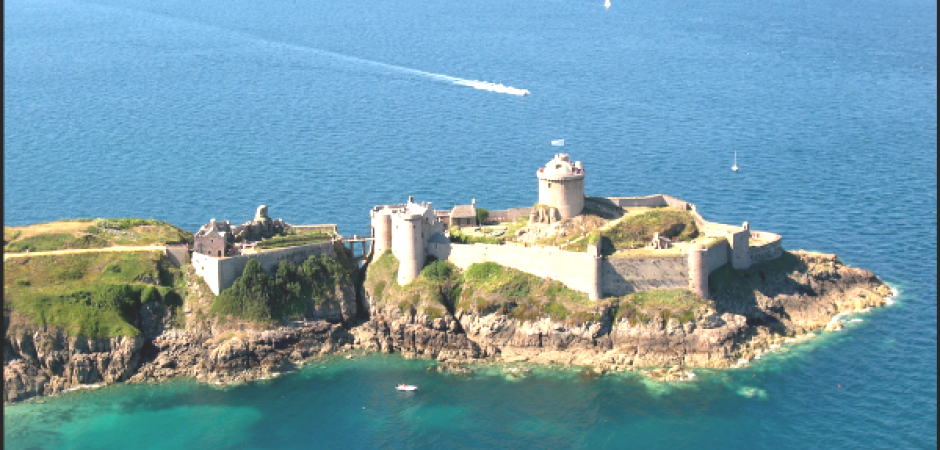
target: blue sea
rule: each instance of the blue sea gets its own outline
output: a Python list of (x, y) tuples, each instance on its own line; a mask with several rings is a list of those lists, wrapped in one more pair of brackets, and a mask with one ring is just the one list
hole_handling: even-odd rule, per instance
[[(588, 195), (625, 196), (666, 193), (697, 204), (705, 218), (783, 234), (785, 248), (835, 252), (848, 264), (872, 270), (899, 291), (893, 305), (860, 316), (846, 328), (732, 371), (699, 373), (693, 381), (677, 385), (651, 383), (634, 374), (586, 378), (571, 370), (541, 369), (520, 380), (509, 380), (496, 369), (465, 377), (437, 373), (432, 362), (389, 355), (329, 358), (270, 381), (220, 388), (184, 380), (154, 385), (120, 385), (3, 407), (5, 449), (527, 448), (564, 449), (929, 449), (937, 446), (937, 5), (933, 0), (860, 1), (813, 0), (617, 0), (606, 10), (602, 0), (362, 0), (354, 1), (6, 0), (4, 7), (4, 226), (83, 217), (145, 217), (168, 221), (193, 231), (213, 218), (241, 223), (252, 219), (257, 205), (267, 204), (271, 215), (294, 224), (337, 223), (342, 234), (368, 233), (368, 210), (375, 204), (401, 203), (410, 195), (443, 209), (472, 200), (488, 210), (531, 205), (537, 200), (536, 169), (561, 150), (584, 163)], [(531, 91), (526, 97), (503, 93), (487, 82)], [(401, 381), (419, 385), (417, 393), (399, 393), (392, 388)], [(740, 172), (730, 171), (735, 151)]]

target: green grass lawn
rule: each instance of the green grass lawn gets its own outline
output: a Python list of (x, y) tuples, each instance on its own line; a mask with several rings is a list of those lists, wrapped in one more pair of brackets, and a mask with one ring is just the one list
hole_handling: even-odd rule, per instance
[(121, 336), (133, 336), (138, 334), (138, 315), (141, 305), (150, 301), (162, 301), (172, 308), (178, 308), (182, 305), (180, 272), (168, 262), (160, 252), (109, 252), (40, 256), (11, 259), (4, 262), (4, 310), (21, 313), (36, 325), (63, 328), (71, 334), (95, 338)]

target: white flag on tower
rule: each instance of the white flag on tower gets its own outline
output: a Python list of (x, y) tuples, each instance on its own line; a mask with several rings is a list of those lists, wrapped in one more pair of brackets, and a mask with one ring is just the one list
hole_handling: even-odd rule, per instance
[(552, 140), (551, 143), (552, 146), (564, 146), (565, 142), (564, 139), (559, 139), (557, 140)]

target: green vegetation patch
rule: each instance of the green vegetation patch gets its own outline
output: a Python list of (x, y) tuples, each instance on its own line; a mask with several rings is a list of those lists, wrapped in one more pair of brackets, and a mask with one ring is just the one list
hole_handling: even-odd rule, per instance
[(331, 235), (326, 233), (318, 232), (314, 233), (292, 234), (278, 236), (263, 240), (258, 243), (258, 248), (266, 249), (290, 247), (325, 242), (331, 240)]
[(470, 234), (465, 233), (460, 227), (452, 227), (449, 231), (449, 238), (451, 242), (463, 244), (473, 244), (477, 243), (488, 244), (504, 244), (505, 238), (501, 236), (500, 237)]
[(192, 242), (192, 234), (171, 224), (153, 219), (73, 219), (21, 227), (4, 227), (4, 252), (38, 252), (71, 249), (80, 249), (103, 248), (119, 245), (126, 246), (138, 246), (154, 244), (180, 244)]
[(249, 260), (241, 276), (228, 288), (222, 291), (214, 300), (210, 310), (214, 313), (229, 316), (257, 323), (271, 323), (285, 319), (300, 318), (304, 317), (312, 306), (331, 301), (339, 301), (344, 287), (352, 286), (353, 277), (348, 268), (338, 260), (325, 255), (310, 256), (300, 267), (288, 261), (282, 261), (273, 274), (266, 273), (256, 259)]
[(396, 306), (403, 315), (424, 314), (431, 319), (442, 317), (447, 311), (452, 311), (454, 299), (460, 294), (460, 269), (446, 261), (432, 260), (427, 263), (415, 280), (404, 286), (397, 285), (397, 276), (399, 261), (390, 251), (386, 251), (383, 255), (370, 264), (364, 284), (365, 290), (377, 303)]
[[(601, 232), (600, 240), (603, 254), (609, 256), (620, 250), (643, 248), (650, 242), (657, 231), (661, 236), (678, 241), (690, 241), (698, 236), (699, 232), (691, 212), (669, 208), (657, 208), (641, 214), (625, 218), (609, 229)], [(585, 251), (588, 243), (587, 239), (582, 239), (567, 246), (569, 251)]]
[(612, 302), (612, 312), (615, 320), (628, 319), (632, 325), (648, 323), (654, 315), (659, 315), (665, 324), (670, 318), (676, 318), (683, 324), (693, 320), (697, 310), (707, 306), (714, 306), (713, 302), (696, 296), (686, 289), (672, 289), (668, 290), (655, 290), (632, 293)]
[(58, 327), (72, 334), (95, 338), (122, 336), (134, 336), (139, 334), (139, 313), (141, 305), (148, 302), (164, 302), (174, 315), (179, 315), (183, 298), (178, 294), (180, 274), (159, 252), (109, 252), (37, 256), (10, 259), (4, 262), (4, 307), (6, 311), (15, 311), (24, 315), (34, 325)]
[(601, 316), (596, 305), (589, 301), (586, 294), (567, 288), (562, 282), (545, 279), (491, 262), (470, 265), (464, 273), (462, 292), (456, 305), (456, 309), (468, 310), (481, 315), (494, 313), (505, 314), (518, 320), (533, 321), (546, 317), (561, 321), (572, 319), (579, 321), (599, 320)]

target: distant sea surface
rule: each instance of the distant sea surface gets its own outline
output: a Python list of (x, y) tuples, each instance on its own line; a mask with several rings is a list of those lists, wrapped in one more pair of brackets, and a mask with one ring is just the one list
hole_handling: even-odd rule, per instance
[[(8, 0), (4, 4), (4, 226), (83, 217), (153, 217), (194, 231), (212, 218), (243, 224), (264, 203), (272, 216), (294, 224), (337, 223), (342, 234), (368, 233), (368, 211), (373, 205), (403, 202), (410, 194), (441, 209), (471, 201), (490, 210), (531, 205), (537, 200), (536, 170), (557, 152), (568, 152), (586, 168), (588, 195), (623, 196), (665, 193), (696, 203), (707, 219), (781, 233), (786, 247), (837, 253), (846, 263), (873, 271), (900, 291), (893, 305), (861, 316), (847, 328), (738, 370), (702, 373), (684, 385), (657, 385), (632, 374), (586, 379), (574, 371), (542, 370), (515, 382), (494, 370), (463, 378), (428, 370), (434, 363), (380, 355), (322, 360), (274, 380), (222, 389), (183, 380), (157, 385), (121, 385), (4, 407), (5, 449), (514, 448), (929, 449), (937, 446), (937, 10), (935, 1), (617, 1), (607, 10), (601, 0), (280, 1)], [(525, 97), (496, 92), (484, 81), (531, 91)], [(414, 394), (394, 391), (400, 381), (421, 386)], [(734, 151), (741, 171), (731, 173)]]

